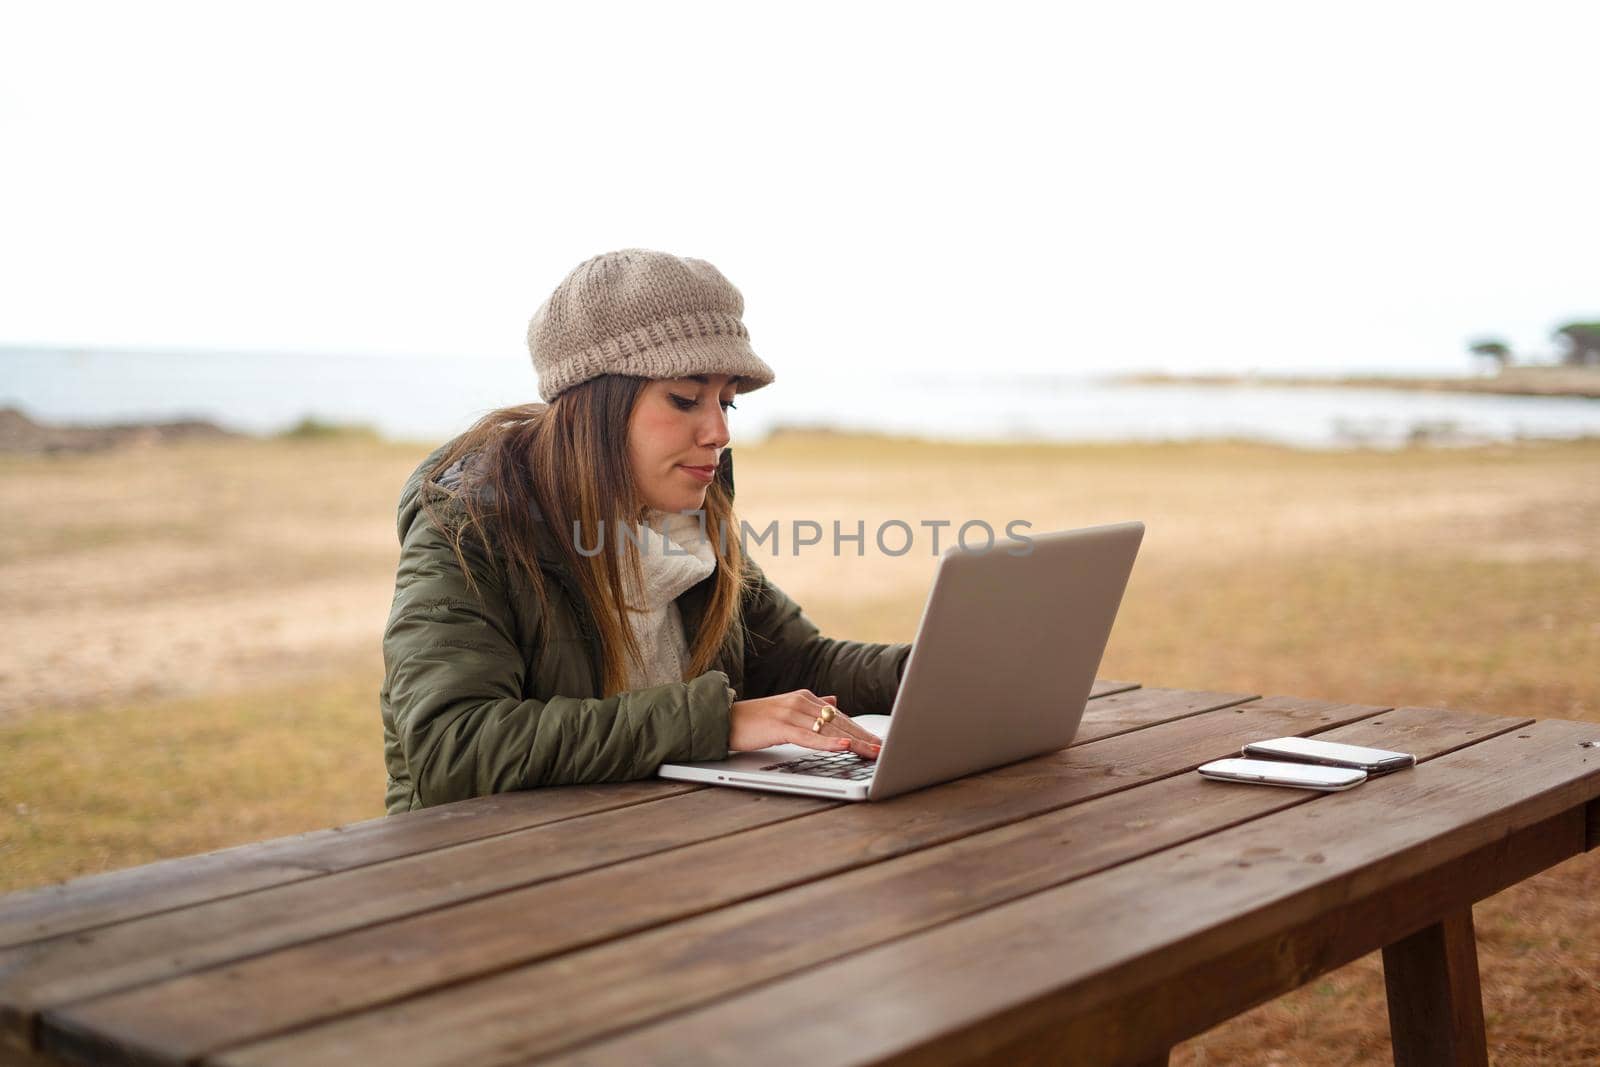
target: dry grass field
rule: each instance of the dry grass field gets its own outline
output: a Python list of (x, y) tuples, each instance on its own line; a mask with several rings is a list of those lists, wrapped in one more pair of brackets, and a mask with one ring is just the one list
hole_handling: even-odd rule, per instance
[[(761, 562), (829, 633), (878, 640), (909, 640), (935, 561), (927, 520), (969, 521), (1028, 521), (1035, 531), (1139, 517), (1148, 535), (1101, 673), (1151, 684), (1600, 720), (1600, 441), (1463, 449), (1314, 453), (1247, 444), (1068, 446), (934, 444), (827, 434), (783, 434), (735, 451), (740, 513), (755, 526), (865, 522), (867, 554), (834, 556), (825, 544)], [(0, 648), (0, 891), (381, 815), (384, 779), (377, 705), (381, 638), (397, 551), (392, 515), (399, 486), (429, 446), (335, 437), (322, 440), (195, 441), (72, 456), (0, 457), (0, 588), (11, 620)], [(1600, 856), (1592, 852), (1476, 908), (1491, 1057), (1505, 1064), (1592, 1064), (1600, 1058)], [(1381, 966), (1370, 956), (1183, 1045), (1175, 1064), (1347, 1064), (1388, 1062)], [(893, 518), (918, 531), (906, 556), (887, 558), (871, 546), (873, 530)]]

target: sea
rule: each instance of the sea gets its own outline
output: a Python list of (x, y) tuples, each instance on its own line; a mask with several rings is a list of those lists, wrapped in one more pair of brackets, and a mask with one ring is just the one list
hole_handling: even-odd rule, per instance
[[(1103, 373), (1071, 372), (970, 378), (865, 370), (823, 372), (780, 369), (777, 383), (739, 397), (731, 419), (735, 440), (756, 441), (783, 428), (828, 429), (967, 441), (1147, 442), (1240, 439), (1311, 449), (1360, 447), (1390, 449), (1419, 444), (1444, 446), (1600, 436), (1600, 400), (1306, 385), (1130, 383)], [(0, 347), (0, 408), (13, 406), (40, 421), (82, 424), (199, 418), (236, 430), (266, 434), (286, 430), (305, 419), (367, 427), (393, 440), (443, 441), (494, 407), (537, 401), (536, 379), (526, 356), (338, 355)]]

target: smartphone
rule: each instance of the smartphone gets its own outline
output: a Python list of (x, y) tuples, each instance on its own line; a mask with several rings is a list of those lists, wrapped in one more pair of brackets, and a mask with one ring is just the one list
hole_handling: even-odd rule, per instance
[(1293, 762), (1360, 769), (1371, 775), (1379, 775), (1412, 766), (1416, 763), (1414, 755), (1398, 752), (1337, 743), (1310, 738), (1290, 736), (1245, 744), (1241, 750), (1244, 756)]
[(1331, 791), (1338, 791), (1352, 788), (1366, 780), (1367, 773), (1358, 769), (1320, 766), (1307, 764), (1236, 758), (1229, 758), (1210, 762), (1199, 767), (1198, 774), (1217, 780)]

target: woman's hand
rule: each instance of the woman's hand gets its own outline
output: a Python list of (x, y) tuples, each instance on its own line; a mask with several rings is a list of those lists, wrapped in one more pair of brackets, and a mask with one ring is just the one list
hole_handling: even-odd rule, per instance
[[(876, 759), (881, 749), (882, 739), (861, 727), (839, 710), (836, 696), (817, 696), (807, 689), (757, 699), (736, 701), (731, 706), (729, 747), (730, 751), (749, 751), (789, 743), (826, 751), (852, 751), (863, 758)], [(811, 728), (823, 708), (834, 708), (833, 719), (823, 725), (820, 734)]]

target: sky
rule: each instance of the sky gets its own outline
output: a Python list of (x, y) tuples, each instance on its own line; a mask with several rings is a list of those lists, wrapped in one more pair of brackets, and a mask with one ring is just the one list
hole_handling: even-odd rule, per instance
[(1467, 371), (1466, 341), (1496, 334), (1527, 355), (1549, 354), (1555, 324), (1600, 316), (1600, 76), (1593, 59), (1600, 7), (1576, 3), (1107, 4), (393, 3), (5, 3), (0, 22), (0, 345), (115, 346), (526, 360), (526, 320), (572, 266), (601, 251), (640, 246), (711, 260), (743, 293), (754, 348), (780, 373), (826, 382), (862, 372), (943, 377), (1119, 370)]

